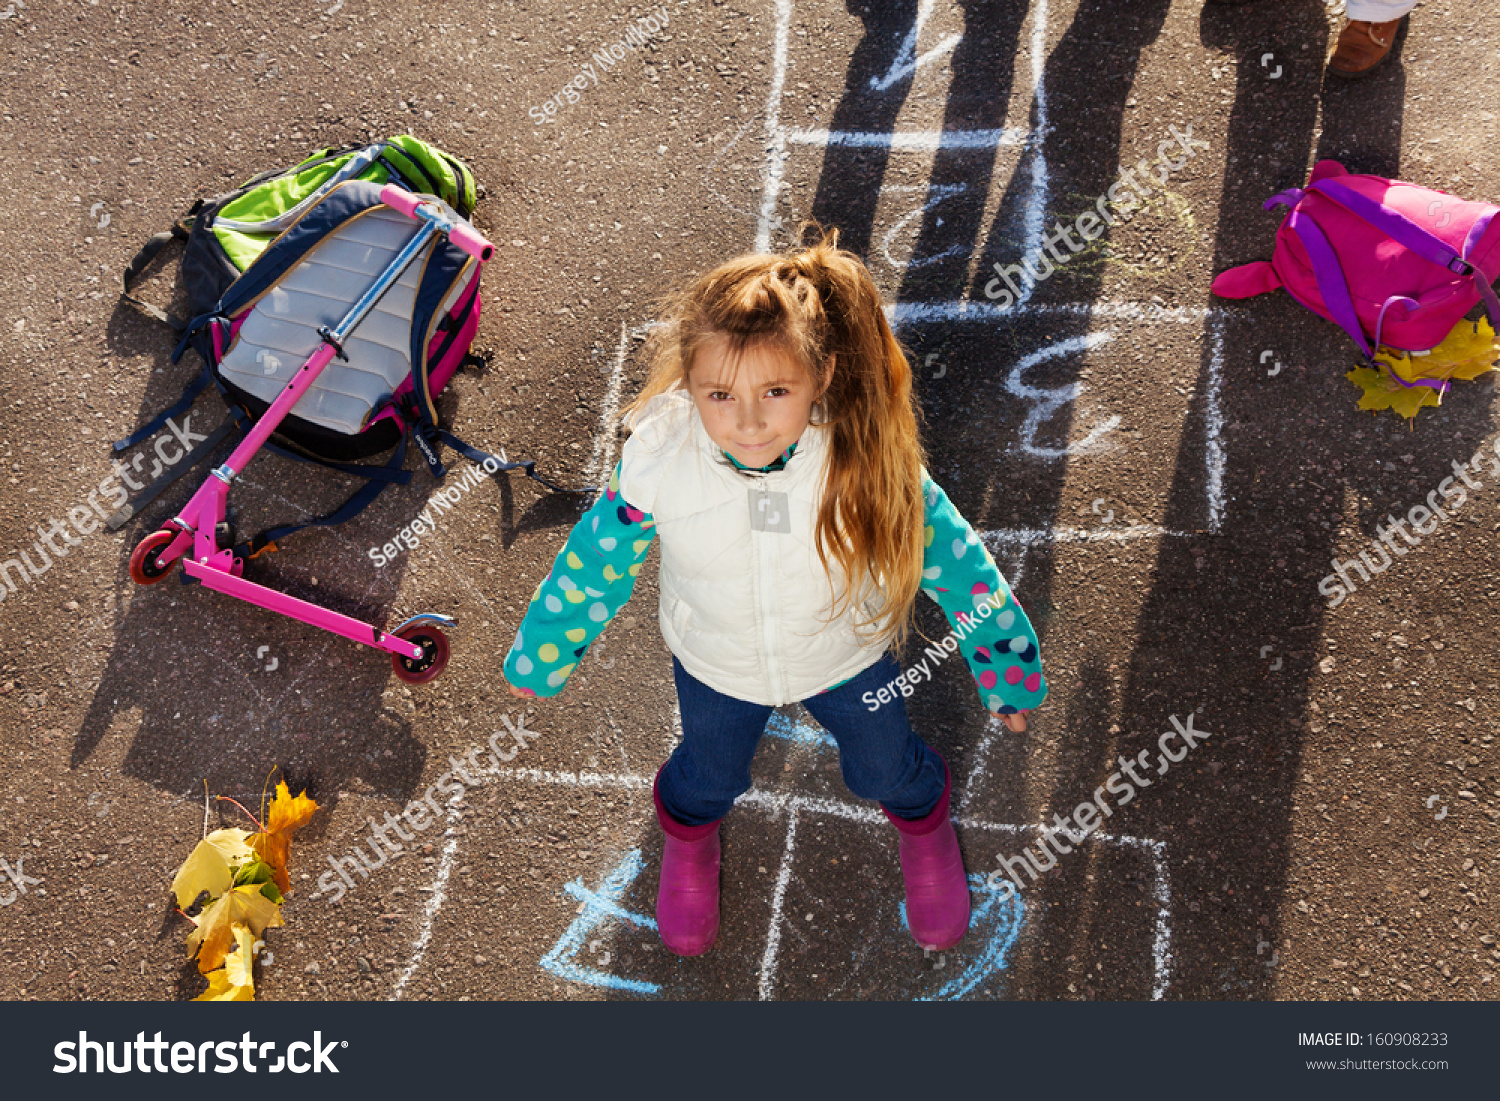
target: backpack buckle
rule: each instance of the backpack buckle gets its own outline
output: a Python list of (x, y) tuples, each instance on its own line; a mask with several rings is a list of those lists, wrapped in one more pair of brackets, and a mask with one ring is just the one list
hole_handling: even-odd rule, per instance
[(1475, 270), (1473, 266), (1459, 257), (1455, 257), (1446, 265), (1449, 271), (1461, 276), (1469, 276), (1473, 274)]

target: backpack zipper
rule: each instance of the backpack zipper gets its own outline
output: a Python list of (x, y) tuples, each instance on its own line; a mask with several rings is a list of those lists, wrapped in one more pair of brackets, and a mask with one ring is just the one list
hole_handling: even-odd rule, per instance
[[(466, 291), (465, 303), (458, 314), (449, 313), (443, 320), (451, 322), (451, 327), (447, 332), (444, 340), (434, 355), (428, 357), (428, 364), (439, 363), (451, 348), (465, 322), (471, 314), (478, 297), (477, 271), (474, 277), (473, 286)], [(440, 321), (438, 328), (442, 329), (443, 325)]]

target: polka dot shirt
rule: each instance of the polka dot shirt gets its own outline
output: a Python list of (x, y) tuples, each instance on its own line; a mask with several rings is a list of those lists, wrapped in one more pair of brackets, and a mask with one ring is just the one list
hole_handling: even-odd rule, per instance
[[(509, 683), (536, 697), (557, 695), (593, 641), (628, 601), (655, 536), (655, 520), (629, 505), (620, 494), (618, 464), (605, 491), (575, 526), (549, 573), (539, 583), (503, 668)], [(1006, 714), (1037, 708), (1047, 693), (1035, 631), (978, 536), (936, 483), (924, 473), (925, 524), (922, 592), (938, 603), (952, 625), (951, 639), (964, 656), (982, 701), (991, 712)], [(784, 465), (791, 451), (772, 465)]]

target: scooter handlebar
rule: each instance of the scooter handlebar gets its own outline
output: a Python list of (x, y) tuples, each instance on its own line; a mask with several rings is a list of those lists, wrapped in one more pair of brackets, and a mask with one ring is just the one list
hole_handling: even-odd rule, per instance
[[(466, 222), (454, 222), (446, 230), (447, 238), (461, 250), (481, 261), (488, 261), (494, 253), (494, 247), (471, 225)], [(380, 198), (383, 204), (411, 218), (418, 218), (417, 210), (425, 201), (412, 193), (393, 184), (387, 184), (381, 189)]]
[(415, 211), (422, 201), (419, 197), (393, 184), (387, 184), (381, 189), (380, 200), (383, 204), (409, 217), (416, 218)]
[(489, 260), (494, 252), (494, 247), (469, 223), (456, 223), (448, 233), (449, 240), (469, 255), (483, 262)]

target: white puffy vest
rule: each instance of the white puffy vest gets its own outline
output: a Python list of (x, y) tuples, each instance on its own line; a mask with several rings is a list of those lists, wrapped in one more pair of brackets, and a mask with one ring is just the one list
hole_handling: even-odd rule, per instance
[[(837, 620), (829, 622), (833, 599), (813, 538), (831, 442), (831, 429), (809, 425), (784, 469), (769, 473), (738, 471), (708, 437), (690, 396), (679, 389), (653, 398), (634, 420), (634, 431), (623, 447), (619, 489), (626, 503), (653, 516), (660, 539), (660, 626), (667, 645), (689, 673), (724, 695), (775, 707), (807, 698), (866, 669), (885, 652), (866, 626), (858, 639), (852, 627), (858, 609), (874, 606), (879, 594), (871, 583)], [(833, 562), (835, 593), (843, 577)]]

